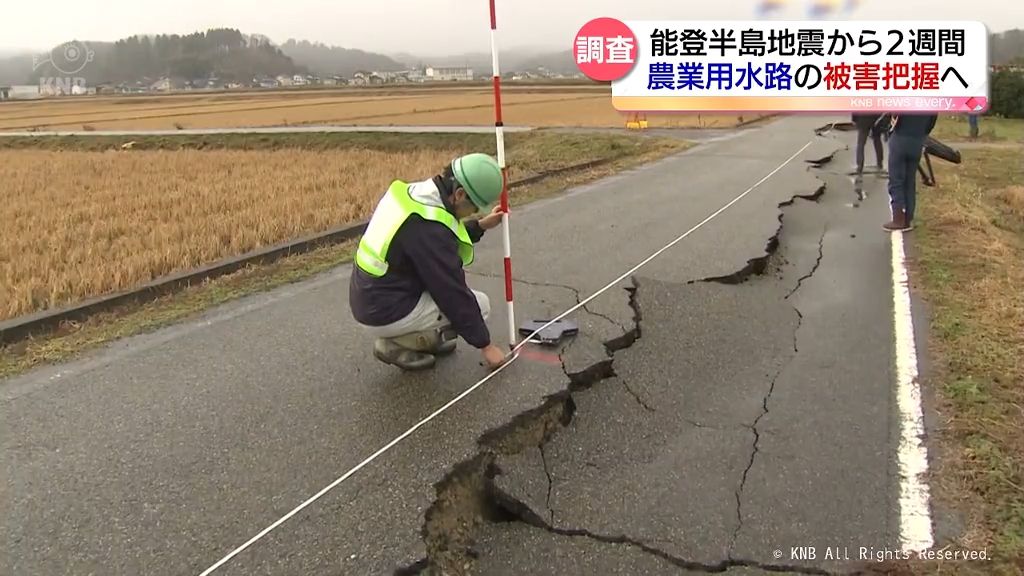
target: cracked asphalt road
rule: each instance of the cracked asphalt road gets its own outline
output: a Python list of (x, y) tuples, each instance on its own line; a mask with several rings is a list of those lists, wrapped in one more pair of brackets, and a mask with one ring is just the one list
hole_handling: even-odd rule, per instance
[[(681, 284), (637, 274), (641, 337), (632, 347), (616, 353), (613, 378), (574, 395), (573, 421), (544, 445), (545, 467), (540, 471), (531, 451), (498, 459), (494, 490), (516, 521), (487, 525), (478, 543), (479, 574), (554, 573), (573, 570), (574, 562), (599, 564), (602, 573), (829, 573), (864, 569), (859, 548), (898, 548), (896, 482), (891, 465), (896, 444), (891, 387), (891, 324), (888, 298), (887, 238), (877, 230), (887, 207), (881, 179), (855, 188), (841, 176), (818, 173), (826, 188), (784, 205), (782, 224), (761, 257), (751, 259), (736, 272)], [(815, 547), (815, 559), (792, 558), (792, 547)], [(840, 164), (849, 158), (844, 149), (832, 160)]]
[[(218, 570), (217, 574), (382, 574), (441, 566), (448, 573), (559, 573), (588, 564), (605, 573), (675, 573), (727, 568), (737, 573), (781, 566), (814, 573), (830, 564), (771, 559), (774, 546), (892, 546), (894, 484), (887, 240), (878, 227), (887, 212), (881, 181), (864, 183), (870, 194), (856, 202), (845, 179), (809, 171), (806, 161), (831, 154), (844, 143), (812, 134), (822, 118), (791, 117), (703, 144), (686, 152), (521, 209), (511, 218), (518, 319), (553, 317), (587, 297), (744, 191), (814, 138), (802, 155), (717, 218), (638, 272), (637, 283), (613, 287), (574, 316), (582, 332), (561, 349), (557, 364), (521, 360)], [(347, 312), (347, 267), (312, 280), (228, 304), (192, 322), (119, 342), (74, 363), (44, 369), (0, 383), (5, 547), (0, 572), (7, 574), (197, 574), (485, 375), (477, 353), (464, 346), (430, 373), (404, 375), (376, 362)], [(492, 297), (491, 332), (503, 342), (500, 236), (485, 238), (469, 281)]]

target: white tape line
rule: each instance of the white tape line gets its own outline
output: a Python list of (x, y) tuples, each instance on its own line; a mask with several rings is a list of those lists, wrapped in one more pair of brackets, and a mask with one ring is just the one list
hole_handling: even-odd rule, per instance
[(812, 139), (763, 178), (718, 210), (637, 265), (592, 295), (533, 332), (511, 351), (511, 357), (507, 363), (489, 374), (370, 456), (310, 498), (201, 573), (200, 576), (208, 575), (309, 505), (346, 480), (359, 470), (396, 445), (415, 431), (458, 402), (512, 364), (519, 358), (518, 351), (544, 329), (583, 306), (627, 277), (665, 251), (700, 228), (747, 195), (782, 169), (813, 143)]
[(360, 463), (287, 514), (266, 528), (258, 534), (203, 572), (199, 576), (206, 576), (257, 541), (300, 511), (346, 480), (356, 472), (371, 462), (422, 426), (446, 410), (509, 366), (519, 357), (516, 353), (507, 363), (492, 372), (430, 415), (419, 422)]
[(923, 439), (924, 432), (923, 415), (918, 377), (918, 367), (909, 289), (902, 233), (892, 233), (892, 263), (897, 401), (900, 417), (900, 439), (898, 453), (899, 476), (900, 538), (903, 550), (909, 552), (924, 551), (933, 545), (929, 487), (925, 478), (928, 468), (928, 454)]

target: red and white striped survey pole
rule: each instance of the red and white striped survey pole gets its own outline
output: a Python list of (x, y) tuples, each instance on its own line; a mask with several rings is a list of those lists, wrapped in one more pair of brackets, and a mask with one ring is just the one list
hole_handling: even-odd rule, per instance
[(497, 160), (503, 176), (503, 183), (500, 203), (503, 213), (502, 222), (504, 253), (504, 260), (505, 292), (508, 316), (508, 331), (510, 348), (514, 348), (516, 344), (516, 329), (514, 315), (509, 222), (508, 181), (504, 150), (503, 129), (501, 110), (500, 81), (500, 73), (496, 34), (496, 21), (495, 0), (489, 0), (494, 99), (495, 103), (495, 123), (497, 154)]

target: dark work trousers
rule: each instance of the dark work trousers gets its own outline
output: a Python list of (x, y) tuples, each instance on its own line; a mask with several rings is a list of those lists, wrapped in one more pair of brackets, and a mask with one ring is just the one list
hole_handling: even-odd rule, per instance
[(916, 190), (917, 170), (923, 153), (924, 137), (902, 135), (895, 133), (889, 137), (888, 184), (888, 190), (894, 214), (899, 209), (905, 210), (906, 218), (908, 223), (913, 219), (916, 202)]
[(873, 142), (876, 158), (876, 166), (880, 169), (883, 165), (883, 148), (881, 130), (876, 128), (872, 125), (859, 122), (857, 124), (857, 143), (855, 152), (856, 158), (856, 167), (857, 173), (862, 173), (864, 168), (865, 158), (865, 149), (868, 137), (870, 136)]

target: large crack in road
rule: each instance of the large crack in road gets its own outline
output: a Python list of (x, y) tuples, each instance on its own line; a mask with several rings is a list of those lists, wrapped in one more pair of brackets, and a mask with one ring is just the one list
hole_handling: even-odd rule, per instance
[[(614, 367), (616, 354), (630, 348), (641, 338), (643, 317), (637, 297), (643, 285), (633, 277), (633, 286), (626, 288), (629, 306), (633, 309), (633, 325), (618, 336), (603, 342), (608, 357), (577, 372), (567, 370), (563, 359), (569, 347), (561, 352), (563, 372), (568, 380), (567, 389), (550, 397), (539, 407), (517, 416), (513, 421), (482, 436), (478, 443), (480, 450), (475, 456), (457, 465), (435, 486), (437, 497), (426, 514), (422, 534), (428, 553), (428, 557), (397, 572), (404, 574), (417, 573), (458, 575), (471, 573), (479, 554), (474, 545), (480, 527), (489, 523), (520, 522), (561, 536), (584, 537), (610, 545), (628, 544), (684, 569), (705, 572), (720, 572), (733, 567), (751, 567), (811, 574), (828, 574), (824, 570), (808, 567), (771, 564), (733, 556), (732, 550), (742, 525), (743, 492), (747, 476), (758, 454), (760, 437), (759, 422), (768, 412), (775, 381), (788, 364), (781, 365), (767, 384), (761, 403), (761, 411), (753, 421), (740, 425), (753, 435), (749, 458), (736, 491), (736, 522), (726, 557), (715, 563), (703, 562), (677, 556), (626, 534), (599, 534), (583, 528), (557, 527), (551, 500), (555, 481), (545, 446), (554, 436), (571, 424), (576, 412), (575, 394), (593, 388), (605, 380), (615, 378), (643, 410), (652, 413), (658, 410), (629, 384), (629, 380), (616, 374)], [(543, 514), (500, 487), (494, 480), (505, 472), (499, 466), (500, 457), (521, 454), (536, 451), (546, 485), (538, 488), (543, 500)], [(743, 283), (755, 277), (767, 277), (785, 264), (779, 252), (784, 223), (784, 208), (799, 199), (815, 202), (825, 193), (822, 185), (813, 194), (799, 194), (779, 205), (779, 228), (766, 244), (765, 254), (751, 260), (740, 270), (727, 276), (703, 279), (702, 282), (726, 285)], [(821, 260), (820, 242), (819, 256), (812, 268), (800, 275), (783, 300), (796, 293), (802, 283), (813, 275)], [(683, 418), (691, 426), (712, 429), (736, 429), (737, 425), (719, 425)], [(521, 282), (527, 284), (560, 288), (571, 291), (579, 302), (579, 291), (573, 287), (543, 282)]]
[[(653, 540), (631, 536), (626, 529), (611, 533), (557, 523), (553, 495), (557, 484), (555, 456), (545, 448), (551, 440), (572, 425), (577, 413), (577, 394), (586, 391), (592, 394), (612, 390), (598, 385), (613, 378), (645, 414), (658, 414), (659, 404), (644, 394), (641, 381), (615, 373), (616, 356), (631, 348), (641, 338), (643, 319), (638, 298), (643, 282), (631, 277), (632, 286), (625, 288), (633, 315), (632, 326), (627, 327), (605, 315), (583, 306), (584, 311), (619, 327), (623, 334), (603, 342), (607, 357), (575, 372), (566, 369), (565, 355), (571, 350), (571, 343), (559, 354), (568, 384), (565, 390), (548, 397), (540, 407), (521, 414), (505, 425), (484, 434), (478, 441), (479, 453), (457, 465), (435, 487), (437, 497), (426, 513), (422, 534), (428, 557), (396, 572), (402, 574), (470, 574), (482, 555), (476, 541), (482, 528), (519, 523), (543, 531), (552, 537), (583, 538), (609, 546), (629, 546), (683, 570), (714, 573), (742, 567), (806, 574), (837, 574), (819, 567), (767, 562), (734, 555), (735, 545), (744, 523), (744, 493), (748, 477), (760, 453), (763, 433), (758, 426), (769, 413), (777, 381), (799, 352), (798, 334), (803, 324), (803, 313), (791, 300), (816, 273), (825, 257), (826, 226), (818, 238), (816, 257), (807, 269), (795, 271), (782, 253), (786, 208), (800, 200), (818, 203), (827, 189), (823, 183), (811, 194), (796, 194), (778, 205), (778, 229), (767, 241), (764, 254), (750, 260), (735, 273), (686, 282), (721, 285), (723, 290), (758, 279), (780, 288), (779, 299), (788, 304), (796, 318), (792, 333), (792, 352), (766, 380), (758, 414), (750, 421), (736, 423), (703, 421), (681, 414), (677, 419), (695, 428), (722, 431), (746, 430), (752, 435), (749, 452), (735, 491), (735, 523), (723, 557), (715, 561), (690, 558), (664, 549)], [(534, 505), (501, 486), (497, 480), (508, 472), (502, 469), (502, 461), (511, 456), (530, 458), (541, 472), (535, 491), (539, 496)], [(518, 280), (522, 284), (560, 288), (572, 292), (578, 304), (581, 300), (580, 290), (569, 285)], [(833, 160), (835, 153), (810, 163), (819, 169)], [(586, 462), (585, 466), (598, 468), (597, 464)]]
[[(775, 390), (778, 379), (789, 366), (789, 362), (780, 367), (772, 378), (767, 392), (763, 399), (762, 411), (750, 425), (750, 429), (753, 435), (752, 449), (749, 461), (743, 473), (740, 485), (736, 492), (736, 516), (737, 524), (728, 548), (728, 556), (731, 561), (737, 539), (743, 527), (743, 492), (746, 486), (749, 473), (754, 465), (759, 449), (761, 435), (758, 425), (769, 412), (769, 403)], [(787, 300), (797, 292), (806, 280), (810, 279), (819, 268), (823, 255), (824, 240), (826, 231), (823, 231), (819, 240), (817, 259), (809, 271), (798, 278), (794, 286), (782, 299)], [(780, 212), (779, 219), (779, 228), (768, 244), (768, 254), (761, 258), (766, 264), (760, 266), (760, 271), (753, 274), (763, 277), (769, 259), (776, 253), (780, 244), (779, 238), (782, 234), (784, 213)], [(825, 192), (826, 187), (823, 183), (814, 194), (804, 196), (798, 195), (786, 202), (780, 204), (780, 208), (791, 205), (799, 198), (816, 203)], [(793, 332), (793, 358), (799, 353), (798, 336), (803, 319), (803, 313), (794, 304), (793, 309), (797, 315), (798, 319), (796, 328)], [(831, 161), (832, 155), (821, 161), (821, 165)], [(748, 274), (741, 281), (748, 279), (752, 274)], [(707, 281), (721, 281), (718, 279), (710, 279)]]
[[(688, 283), (707, 282), (728, 285), (741, 284), (757, 277), (763, 277), (771, 271), (782, 267), (779, 258), (780, 238), (783, 232), (785, 213), (784, 208), (792, 205), (798, 200), (818, 202), (828, 187), (822, 183), (812, 194), (797, 194), (788, 200), (779, 204), (778, 228), (765, 245), (765, 254), (751, 259), (740, 269), (728, 275), (703, 278)], [(761, 419), (769, 413), (769, 403), (779, 377), (788, 367), (788, 363), (779, 367), (771, 379), (768, 390), (763, 399), (762, 411), (749, 426), (753, 439), (750, 458), (742, 474), (740, 485), (735, 494), (736, 502), (736, 525), (728, 549), (728, 560), (719, 565), (712, 566), (704, 565), (709, 571), (720, 571), (732, 566), (755, 566), (748, 561), (732, 558), (736, 540), (743, 526), (742, 504), (743, 494), (749, 472), (753, 466), (759, 450), (760, 436), (758, 425)], [(818, 269), (822, 260), (825, 231), (823, 231), (818, 244), (818, 254), (817, 259), (809, 271), (798, 278), (794, 286), (782, 299), (787, 300), (797, 292), (806, 280), (810, 279)], [(803, 317), (798, 307), (792, 306), (798, 318), (797, 326), (793, 333), (793, 354), (799, 353), (798, 343), (798, 334)], [(820, 168), (830, 163), (834, 157), (834, 153), (808, 162), (816, 168)], [(788, 570), (792, 567), (783, 567)]]
[[(743, 494), (750, 471), (753, 467), (758, 454), (761, 435), (758, 425), (769, 412), (769, 403), (775, 390), (777, 380), (790, 364), (787, 362), (778, 368), (770, 382), (762, 403), (762, 411), (749, 426), (753, 439), (749, 461), (743, 471), (739, 487), (735, 492), (736, 506), (736, 527), (732, 535), (728, 549), (728, 558), (720, 564), (712, 566), (704, 565), (705, 569), (715, 572), (738, 566), (757, 567), (764, 569), (782, 569), (790, 571), (816, 574), (829, 572), (791, 566), (763, 565), (747, 560), (734, 558), (733, 553), (737, 539), (743, 527)], [(750, 260), (744, 267), (730, 275), (706, 278), (699, 281), (731, 285), (743, 283), (756, 277), (763, 277), (772, 270), (780, 267), (777, 257), (781, 256), (779, 252), (784, 225), (785, 208), (800, 200), (818, 202), (827, 189), (826, 185), (822, 184), (812, 194), (806, 195), (797, 194), (790, 199), (779, 204), (778, 228), (766, 245), (765, 254)], [(809, 271), (798, 278), (794, 286), (782, 299), (787, 300), (799, 290), (804, 281), (812, 277), (820, 265), (823, 254), (825, 231), (819, 239), (817, 260)], [(798, 318), (797, 326), (793, 333), (793, 347), (794, 355), (800, 352), (797, 343), (803, 316), (798, 307), (792, 306)], [(821, 167), (832, 161), (834, 153), (822, 158), (810, 162), (816, 167)]]
[[(640, 313), (635, 296), (638, 287), (634, 278), (632, 287), (624, 288), (629, 294), (629, 304), (634, 311), (633, 326), (617, 337), (603, 342), (608, 358), (577, 372), (568, 372), (563, 361), (563, 372), (570, 382), (566, 389), (549, 397), (537, 408), (521, 414), (505, 425), (484, 434), (478, 441), (479, 451), (475, 456), (458, 464), (435, 486), (437, 498), (426, 513), (422, 534), (429, 557), (395, 572), (399, 574), (427, 573), (468, 574), (476, 555), (472, 547), (476, 529), (483, 522), (497, 522), (526, 519), (531, 522), (546, 525), (547, 521), (537, 517), (527, 508), (518, 508), (516, 502), (505, 499), (492, 481), (501, 472), (496, 465), (497, 456), (516, 454), (532, 449), (542, 450), (549, 438), (571, 422), (575, 411), (574, 395), (614, 376), (613, 361), (615, 353), (631, 346), (640, 338)], [(549, 521), (554, 522), (554, 513), (549, 509)]]

